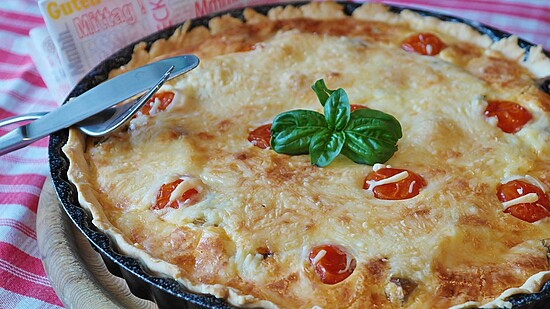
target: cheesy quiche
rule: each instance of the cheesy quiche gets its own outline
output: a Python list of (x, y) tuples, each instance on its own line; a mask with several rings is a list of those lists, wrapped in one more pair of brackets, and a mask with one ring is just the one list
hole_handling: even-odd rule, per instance
[(238, 307), (299, 308), (427, 308), (511, 307), (508, 295), (537, 292), (550, 278), (549, 250), (550, 244), (550, 95), (542, 91), (538, 82), (550, 74), (550, 61), (537, 46), (525, 53), (514, 36), (495, 42), (466, 25), (444, 21), (405, 10), (395, 14), (381, 4), (364, 4), (347, 16), (339, 3), (326, 2), (273, 8), (265, 15), (245, 8), (244, 21), (227, 15), (211, 19), (208, 27), (183, 25), (170, 38), (136, 45), (131, 62), (111, 72), (112, 76), (164, 57), (187, 53), (197, 54), (202, 62), (196, 70), (168, 82), (125, 128), (102, 138), (88, 138), (73, 128), (63, 149), (70, 161), (68, 176), (78, 189), (80, 204), (93, 214), (93, 223), (113, 239), (119, 251), (139, 259), (153, 274), (174, 278), (192, 291), (213, 294)]

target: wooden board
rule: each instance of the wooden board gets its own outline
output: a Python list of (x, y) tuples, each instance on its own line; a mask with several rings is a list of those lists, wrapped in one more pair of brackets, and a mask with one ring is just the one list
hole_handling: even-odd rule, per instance
[(94, 250), (82, 234), (74, 226), (58, 202), (51, 180), (48, 176), (40, 196), (37, 214), (37, 239), (42, 260), (46, 273), (50, 280), (55, 291), (65, 306), (69, 308), (142, 308), (153, 309), (158, 307), (153, 303), (133, 296), (129, 290), (125, 281), (109, 273), (99, 254)]

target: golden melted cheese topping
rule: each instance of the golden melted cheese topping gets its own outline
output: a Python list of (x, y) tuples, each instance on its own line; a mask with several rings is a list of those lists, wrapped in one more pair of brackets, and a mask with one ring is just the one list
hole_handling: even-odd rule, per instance
[[(530, 224), (506, 214), (496, 195), (496, 186), (507, 179), (526, 175), (550, 186), (549, 107), (540, 101), (543, 95), (533, 85), (528, 72), (516, 64), (521, 75), (505, 88), (507, 70), (500, 81), (491, 69), (493, 62), (513, 63), (494, 51), (487, 52), (478, 47), (460, 52), (468, 44), (441, 33), (449, 47), (435, 58), (405, 52), (394, 43), (416, 30), (400, 25), (388, 29), (389, 36), (352, 37), (327, 33), (281, 28), (244, 51), (204, 55), (199, 68), (166, 84), (161, 90), (176, 93), (172, 103), (165, 111), (133, 119), (127, 128), (102, 140), (85, 139), (73, 131), (65, 151), (71, 159), (70, 177), (79, 189), (81, 203), (92, 210), (95, 224), (115, 238), (122, 250), (141, 258), (151, 270), (176, 277), (192, 289), (228, 298), (235, 305), (291, 308), (336, 307), (443, 308), (468, 302), (488, 303), (507, 289), (520, 286), (531, 276), (550, 269), (543, 240), (550, 238), (550, 219)], [(255, 147), (246, 139), (250, 131), (273, 120), (278, 113), (294, 109), (322, 110), (310, 85), (322, 77), (330, 89), (345, 88), (351, 102), (389, 113), (400, 121), (404, 133), (397, 152), (386, 164), (421, 175), (427, 184), (415, 198), (395, 201), (379, 200), (361, 186), (373, 167), (355, 164), (342, 155), (324, 169), (311, 165), (308, 156), (290, 156)], [(349, 278), (335, 285), (322, 284), (307, 259), (311, 248), (330, 243), (345, 249), (358, 263)], [(517, 134), (506, 134), (483, 115), (489, 98), (516, 101), (531, 112), (534, 118)], [(178, 208), (151, 209), (160, 186), (179, 178), (186, 179), (176, 192), (200, 187), (198, 202)]]

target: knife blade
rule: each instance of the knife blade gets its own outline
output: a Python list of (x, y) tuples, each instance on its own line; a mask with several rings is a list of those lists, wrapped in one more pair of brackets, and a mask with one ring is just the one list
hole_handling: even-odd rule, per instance
[(191, 54), (164, 59), (132, 70), (100, 84), (77, 97), (72, 98), (60, 107), (25, 125), (17, 128), (0, 137), (0, 155), (22, 148), (56, 131), (67, 128), (129, 98), (144, 92), (154, 86), (170, 67), (174, 66), (170, 79), (194, 69), (199, 63), (199, 58)]

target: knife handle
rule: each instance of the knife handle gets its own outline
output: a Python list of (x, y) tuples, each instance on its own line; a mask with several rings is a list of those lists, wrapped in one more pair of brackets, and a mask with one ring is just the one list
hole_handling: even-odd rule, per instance
[[(38, 139), (32, 139), (27, 137), (26, 130), (26, 126), (21, 126), (17, 128), (0, 137), (0, 156), (24, 147), (36, 141)], [(45, 112), (40, 112), (36, 113), (31, 113), (12, 117), (0, 121), (0, 128), (8, 125), (20, 122), (37, 119), (46, 114)]]

